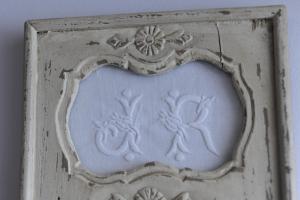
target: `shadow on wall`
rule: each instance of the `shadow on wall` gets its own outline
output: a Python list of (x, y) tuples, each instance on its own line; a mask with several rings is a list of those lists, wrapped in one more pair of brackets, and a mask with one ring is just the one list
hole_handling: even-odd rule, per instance
[(21, 164), (22, 152), (23, 128), (23, 91), (24, 53), (24, 41), (23, 33), (15, 30), (5, 30), (5, 27), (1, 27), (0, 52), (0, 71), (1, 75), (0, 82), (0, 90), (1, 94), (0, 103), (0, 137), (5, 139), (0, 140), (0, 159), (1, 163), (0, 168), (0, 184), (1, 188), (0, 199), (6, 199), (15, 200), (20, 199)]

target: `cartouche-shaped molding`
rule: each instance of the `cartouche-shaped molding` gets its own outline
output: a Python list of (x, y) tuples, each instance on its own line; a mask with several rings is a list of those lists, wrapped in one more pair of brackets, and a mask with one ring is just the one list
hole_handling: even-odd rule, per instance
[[(115, 38), (108, 38), (116, 49), (129, 45), (124, 50), (126, 56), (104, 55), (94, 56), (86, 58), (72, 70), (64, 70), (60, 77), (64, 79), (63, 90), (56, 111), (55, 120), (58, 139), (63, 152), (68, 162), (68, 173), (84, 179), (85, 181), (97, 184), (110, 184), (118, 182), (127, 183), (131, 183), (144, 177), (154, 175), (164, 175), (173, 176), (185, 180), (192, 180), (215, 179), (224, 175), (234, 168), (239, 168), (243, 167), (244, 161), (243, 155), (253, 129), (254, 124), (254, 105), (252, 93), (252, 89), (248, 86), (243, 76), (243, 67), (233, 62), (233, 59), (229, 59), (224, 55), (212, 51), (207, 49), (202, 49), (183, 46), (193, 37), (185, 35), (181, 30), (172, 40), (166, 37), (166, 33), (162, 33), (163, 28), (154, 25), (138, 29), (133, 41), (119, 41)], [(77, 94), (80, 81), (84, 79), (91, 73), (103, 65), (112, 65), (144, 75), (158, 74), (182, 64), (198, 60), (208, 62), (220, 68), (224, 71), (231, 74), (233, 84), (239, 96), (245, 111), (244, 127), (241, 134), (242, 135), (230, 160), (217, 169), (212, 171), (202, 172), (186, 168), (180, 169), (154, 162), (146, 163), (140, 167), (130, 171), (123, 171), (114, 173), (108, 176), (99, 176), (83, 168), (77, 154), (70, 135), (70, 131), (68, 127), (69, 115), (75, 98)], [(174, 48), (164, 51), (163, 45), (177, 41), (181, 47), (178, 51)], [(154, 42), (151, 44), (142, 44), (142, 41)], [(147, 34), (153, 37), (147, 39)], [(178, 38), (183, 41), (178, 42)]]

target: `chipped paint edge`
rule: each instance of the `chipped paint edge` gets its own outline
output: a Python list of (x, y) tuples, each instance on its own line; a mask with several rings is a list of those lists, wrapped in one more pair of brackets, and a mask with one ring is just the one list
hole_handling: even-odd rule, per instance
[(35, 183), (33, 177), (35, 173), (35, 163), (36, 141), (36, 119), (36, 97), (38, 76), (37, 75), (37, 58), (38, 54), (37, 47), (37, 31), (29, 23), (25, 23), (25, 60), (24, 81), (25, 85), (24, 90), (24, 124), (23, 147), (22, 173), (21, 188), (21, 199), (24, 200), (34, 199), (34, 190), (31, 188), (35, 188)]
[(282, 199), (287, 200), (296, 200), (295, 176), (294, 167), (293, 140), (292, 125), (291, 100), (290, 77), (289, 79), (290, 74), (288, 62), (288, 53), (287, 30), (287, 11), (285, 7), (280, 7), (277, 13), (273, 18), (274, 32), (274, 42), (275, 74), (276, 91), (277, 107), (276, 105), (277, 113), (277, 125), (279, 141), (280, 167), (281, 187), (281, 191)]

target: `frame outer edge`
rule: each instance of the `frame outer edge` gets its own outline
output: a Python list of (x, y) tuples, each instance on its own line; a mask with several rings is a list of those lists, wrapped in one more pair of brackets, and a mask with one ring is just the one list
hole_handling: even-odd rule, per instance
[[(166, 24), (170, 23), (170, 18), (179, 23), (192, 22), (215, 21), (224, 21), (236, 19), (244, 20), (253, 19), (259, 19), (272, 18), (279, 9), (283, 7), (282, 5), (271, 5), (267, 6), (245, 7), (224, 8), (204, 9), (183, 10), (147, 12), (125, 13), (120, 14), (104, 15), (92, 16), (72, 17), (41, 19), (34, 19), (30, 20), (31, 25), (39, 32), (46, 32), (50, 31), (59, 32), (71, 31), (94, 30), (124, 27), (128, 27), (128, 21), (131, 21), (131, 24), (135, 26), (143, 26), (146, 24)], [(133, 17), (137, 15), (141, 16), (139, 20)], [(229, 14), (224, 14), (224, 11), (231, 13)], [(190, 15), (186, 15), (186, 13), (190, 13)]]
[[(274, 32), (274, 49), (276, 96), (277, 128), (278, 132), (280, 157), (280, 173), (281, 183), (280, 187), (282, 200), (296, 200), (295, 195), (294, 164), (292, 149), (292, 139), (293, 135), (290, 129), (292, 126), (291, 111), (290, 86), (287, 47), (287, 42), (286, 11), (285, 7), (281, 6), (278, 8), (278, 12), (273, 18)], [(25, 22), (25, 61), (24, 80), (25, 84), (24, 93), (25, 97), (24, 104), (24, 131), (23, 162), (21, 186), (21, 200), (31, 200), (35, 199), (35, 184), (34, 180), (36, 140), (36, 103), (37, 83), (38, 79), (37, 72), (37, 63), (38, 59), (37, 48), (37, 30), (31, 22)]]
[(273, 19), (274, 29), (274, 48), (275, 70), (276, 103), (277, 113), (277, 120), (279, 144), (279, 153), (280, 157), (279, 161), (281, 183), (281, 198), (284, 200), (296, 200), (295, 191), (294, 167), (293, 150), (293, 135), (291, 130), (292, 126), (292, 121), (290, 87), (290, 70), (288, 64), (288, 52), (287, 29), (287, 13), (286, 9), (283, 5)]
[(23, 147), (22, 170), (20, 198), (22, 200), (34, 200), (34, 180), (35, 160), (35, 156), (36, 140), (35, 142), (36, 127), (35, 122), (36, 118), (36, 98), (37, 74), (37, 32), (29, 22), (25, 22), (24, 26), (25, 48), (25, 61), (24, 78), (24, 124)]

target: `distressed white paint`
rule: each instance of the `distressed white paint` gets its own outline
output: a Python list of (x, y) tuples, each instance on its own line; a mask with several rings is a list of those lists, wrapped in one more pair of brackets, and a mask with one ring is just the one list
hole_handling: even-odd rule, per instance
[[(79, 18), (57, 19), (31, 21), (26, 23), (26, 52), (27, 78), (25, 114), (24, 174), (23, 179), (23, 199), (28, 200), (68, 199), (77, 200), (88, 199), (92, 200), (116, 198), (130, 199), (145, 191), (159, 192), (169, 199), (176, 196), (180, 199), (211, 199), (234, 200), (246, 199), (251, 200), (263, 199), (284, 200), (294, 200), (293, 163), (291, 156), (291, 146), (289, 86), (286, 45), (286, 10), (281, 6), (255, 8), (223, 9), (200, 11), (183, 11)], [(80, 161), (71, 138), (68, 122), (71, 109), (78, 91), (80, 81), (104, 65), (109, 64), (144, 75), (158, 74), (195, 60), (202, 60), (215, 65), (232, 75), (232, 82), (243, 104), (245, 124), (237, 145), (230, 160), (214, 171), (205, 171), (182, 169), (156, 163), (148, 163), (134, 170), (117, 172), (109, 176), (97, 176), (92, 172), (85, 169)], [(153, 40), (154, 28), (162, 32), (161, 37)], [(141, 30), (146, 30), (144, 40), (140, 39)], [(170, 95), (176, 97), (176, 92)]]

